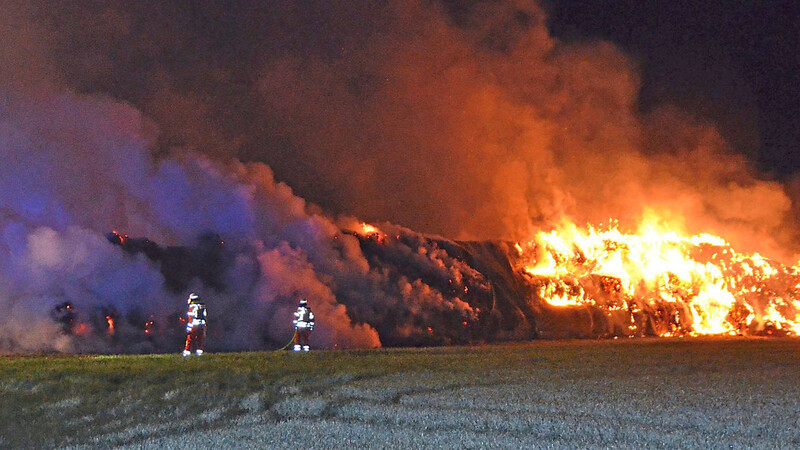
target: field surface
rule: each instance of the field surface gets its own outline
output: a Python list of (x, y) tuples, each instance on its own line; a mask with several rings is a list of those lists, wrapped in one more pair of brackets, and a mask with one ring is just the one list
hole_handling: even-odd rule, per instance
[(280, 352), (212, 354), (188, 358), (172, 355), (120, 356), (0, 356), (0, 447), (263, 448), (267, 447), (368, 448), (800, 448), (800, 340), (731, 338), (604, 341), (540, 341), (522, 344), (473, 347), (352, 351), (324, 351), (299, 354)]

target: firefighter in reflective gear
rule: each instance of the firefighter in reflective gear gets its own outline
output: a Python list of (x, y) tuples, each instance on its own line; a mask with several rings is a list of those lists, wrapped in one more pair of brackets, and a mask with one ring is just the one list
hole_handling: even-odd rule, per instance
[(314, 315), (307, 303), (306, 299), (301, 299), (298, 307), (294, 314), (294, 318), (293, 322), (296, 328), (293, 351), (309, 351), (310, 349), (309, 342), (310, 334), (313, 329), (314, 323)]
[(187, 335), (185, 347), (183, 352), (183, 356), (189, 356), (194, 346), (196, 355), (202, 355), (204, 351), (205, 338), (206, 332), (206, 307), (199, 297), (196, 293), (191, 293), (187, 301), (189, 308), (187, 314), (187, 324), (186, 329)]

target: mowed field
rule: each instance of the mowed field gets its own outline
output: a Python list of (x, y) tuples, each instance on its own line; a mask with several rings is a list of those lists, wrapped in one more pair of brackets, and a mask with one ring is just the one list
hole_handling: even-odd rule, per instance
[(590, 447), (639, 448), (669, 447), (734, 448), (800, 448), (800, 339), (686, 338), (678, 339), (582, 341), (538, 341), (529, 343), (472, 347), (347, 351), (231, 353), (185, 358), (176, 355), (98, 356), (0, 356), (0, 447), (43, 447), (252, 448), (277, 447), (341, 448), (348, 446), (376, 448), (567, 448)]

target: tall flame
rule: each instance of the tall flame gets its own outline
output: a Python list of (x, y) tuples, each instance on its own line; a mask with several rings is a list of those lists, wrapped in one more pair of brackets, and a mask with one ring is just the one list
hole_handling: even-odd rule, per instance
[(797, 267), (786, 267), (756, 254), (742, 254), (737, 252), (722, 238), (708, 234), (685, 236), (667, 229), (651, 218), (644, 222), (636, 233), (623, 233), (615, 223), (599, 229), (589, 225), (583, 230), (572, 224), (567, 224), (554, 231), (538, 233), (530, 242), (517, 245), (520, 266), (529, 277), (539, 298), (553, 307), (593, 307), (610, 314), (615, 311), (629, 314), (629, 335), (644, 334), (643, 323), (636, 318), (645, 313), (659, 324), (649, 332), (658, 335), (739, 333), (800, 334), (800, 278)]

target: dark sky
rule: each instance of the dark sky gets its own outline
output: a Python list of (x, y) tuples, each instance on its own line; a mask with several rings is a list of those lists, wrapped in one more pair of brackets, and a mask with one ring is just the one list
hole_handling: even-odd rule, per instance
[(791, 1), (652, 1), (546, 0), (550, 15), (549, 26), (554, 35), (567, 39), (603, 38), (613, 41), (640, 59), (643, 82), (640, 107), (645, 108), (668, 99), (710, 118), (738, 150), (747, 154), (763, 169), (783, 178), (800, 172), (800, 30), (800, 22), (796, 3)]

